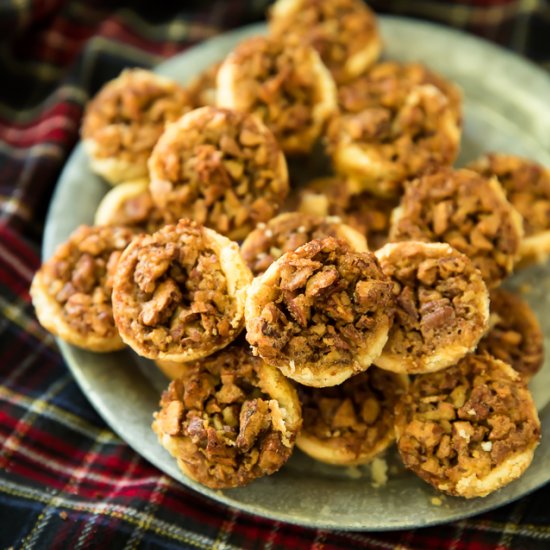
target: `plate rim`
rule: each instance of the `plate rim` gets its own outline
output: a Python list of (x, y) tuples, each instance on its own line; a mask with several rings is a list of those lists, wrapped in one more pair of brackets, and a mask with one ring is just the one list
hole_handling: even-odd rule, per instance
[[(547, 484), (550, 479), (550, 470), (544, 482), (535, 485), (505, 501), (492, 503), (472, 511), (465, 510), (450, 517), (435, 518), (431, 520), (392, 525), (346, 525), (316, 521), (315, 517), (308, 520), (287, 515), (283, 510), (273, 511), (258, 508), (254, 505), (237, 501), (223, 493), (206, 488), (187, 478), (175, 477), (159, 464), (145, 451), (127, 440), (118, 425), (112, 421), (112, 411), (107, 411), (101, 399), (101, 395), (94, 391), (80, 366), (74, 361), (74, 349), (63, 341), (56, 339), (64, 360), (68, 365), (83, 393), (110, 428), (137, 453), (166, 475), (206, 498), (250, 514), (311, 528), (337, 529), (343, 531), (357, 530), (370, 531), (381, 531), (399, 530), (430, 526), (459, 520), (492, 510), (521, 498)], [(547, 82), (544, 71), (531, 62), (488, 41), (462, 31), (431, 22), (398, 16), (377, 15), (382, 24), (410, 25), (415, 27), (424, 28), (431, 32), (455, 35), (458, 40), (465, 40), (478, 47), (492, 51), (494, 55), (511, 62), (527, 72), (550, 91), (550, 78)], [(54, 247), (54, 231), (56, 207), (61, 188), (67, 179), (67, 171), (78, 156), (83, 154), (81, 143), (78, 143), (69, 156), (60, 175), (48, 209), (46, 220), (42, 250), (42, 257), (49, 257)], [(215, 43), (243, 36), (243, 32), (253, 34), (265, 31), (266, 23), (256, 23), (222, 33), (196, 45), (157, 65), (153, 70), (164, 75), (176, 58), (180, 58), (193, 54), (205, 47), (205, 43)], [(541, 412), (548, 411), (550, 405), (546, 405)], [(550, 120), (550, 110), (545, 106), (547, 110)]]

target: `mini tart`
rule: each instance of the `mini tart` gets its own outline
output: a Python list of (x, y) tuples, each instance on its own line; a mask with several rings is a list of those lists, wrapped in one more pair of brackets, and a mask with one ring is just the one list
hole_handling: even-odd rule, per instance
[(398, 449), (405, 466), (439, 490), (451, 495), (469, 498), (486, 496), (521, 476), (531, 462), (540, 437), (540, 423), (532, 397), (518, 374), (509, 365), (486, 354), (468, 356), (455, 366), (440, 372), (418, 376), (413, 381), (406, 396), (397, 404), (395, 429), (398, 442)]
[(297, 210), (303, 213), (324, 216), (337, 216), (346, 224), (352, 227), (365, 236), (371, 250), (375, 250), (383, 246), (387, 242), (390, 226), (391, 214), (398, 203), (398, 199), (381, 197), (365, 192), (353, 193), (344, 177), (326, 177), (313, 180), (306, 185), (300, 192)]
[(87, 106), (82, 123), (82, 134), (83, 144), (90, 158), (90, 168), (112, 184), (139, 179), (147, 176), (147, 161), (156, 142), (164, 130), (167, 123), (174, 121), (191, 108), (189, 97), (185, 90), (175, 82), (143, 69), (130, 69), (122, 72), (120, 76), (105, 84)]
[(495, 178), (488, 179), (466, 169), (454, 171), (449, 168), (442, 168), (436, 173), (424, 176), (411, 182), (407, 185), (399, 207), (394, 212), (390, 234), (390, 241), (418, 240), (423, 241), (446, 242), (469, 257), (480, 271), (489, 288), (495, 288), (512, 271), (518, 255), (523, 233), (521, 216), (507, 200), (501, 186)]
[(240, 256), (237, 244), (211, 230), (189, 220), (180, 220), (177, 225), (168, 225), (152, 235), (140, 234), (125, 251), (117, 267), (113, 292), (113, 309), (116, 324), (123, 340), (137, 353), (147, 358), (183, 362), (205, 357), (226, 346), (237, 337), (244, 324), (244, 303), (246, 290), (251, 280), (250, 271)]
[(143, 179), (129, 182), (121, 183), (107, 192), (101, 201), (96, 211), (94, 225), (116, 225), (133, 228), (150, 233), (155, 232), (167, 223), (161, 210), (156, 207), (149, 192), (149, 179)]
[(543, 335), (541, 328), (536, 316), (527, 303), (517, 295), (500, 288), (492, 290), (490, 296), (491, 328), (487, 335), (479, 342), (478, 351), (485, 351), (510, 365), (527, 381), (539, 371), (542, 366), (544, 358)]
[(340, 385), (328, 388), (309, 388), (301, 385), (297, 390), (302, 405), (303, 425), (296, 441), (296, 446), (311, 457), (322, 462), (339, 465), (356, 465), (368, 463), (392, 444), (395, 440), (394, 427), (394, 407), (406, 390), (408, 383), (407, 377), (371, 367), (367, 371), (352, 377)]
[(536, 262), (544, 262), (550, 255), (550, 170), (533, 161), (515, 156), (503, 154), (489, 154), (470, 164), (468, 168), (477, 172), (486, 177), (496, 177), (502, 186), (510, 202), (517, 210), (523, 218), (524, 237), (520, 247), (520, 265), (526, 265)]
[(199, 73), (186, 87), (193, 108), (197, 108), (205, 106), (215, 106), (217, 90), (216, 86), (217, 74), (222, 62), (218, 62), (211, 65)]
[(242, 344), (229, 347), (208, 358), (190, 364), (186, 375), (172, 382), (162, 396), (159, 412), (155, 414), (152, 427), (164, 448), (174, 457), (183, 473), (200, 483), (214, 489), (219, 489), (243, 486), (260, 477), (274, 473), (281, 468), (290, 457), (301, 422), (300, 404), (295, 390), (279, 371), (255, 357)]
[(368, 250), (366, 239), (353, 228), (341, 222), (339, 218), (329, 218), (292, 212), (288, 212), (279, 215), (265, 224), (259, 224), (256, 229), (249, 234), (241, 246), (241, 254), (254, 276), (260, 275), (277, 259), (285, 252), (294, 250), (312, 240), (321, 239), (329, 236), (341, 239), (346, 242), (353, 250), (360, 252)]
[(91, 227), (83, 225), (77, 228), (64, 243), (59, 246), (52, 257), (43, 264), (34, 276), (30, 290), (37, 317), (42, 326), (68, 343), (90, 351), (107, 352), (122, 349), (124, 345), (115, 326), (113, 316), (111, 298), (115, 269), (122, 252), (135, 235), (130, 229), (119, 227)]
[(406, 241), (399, 243), (386, 245), (375, 253), (383, 271), (394, 283), (393, 291), (396, 299), (396, 315), (383, 353), (375, 361), (375, 365), (390, 371), (415, 374), (433, 372), (453, 365), (468, 353), (474, 351), (479, 341), (489, 328), (489, 294), (479, 271), (474, 266), (470, 259), (447, 244)]
[(246, 319), (247, 339), (254, 349), (266, 362), (279, 368), (285, 376), (308, 386), (321, 387), (337, 385), (353, 375), (366, 370), (381, 352), (393, 320), (394, 306), (391, 283), (381, 270), (373, 254), (369, 252), (355, 252), (343, 241), (329, 237), (322, 240), (311, 241), (295, 250), (284, 254), (269, 267), (266, 272), (254, 280), (248, 293), (246, 305)]
[(294, 35), (303, 39), (315, 48), (324, 63), (330, 71), (336, 82), (341, 83), (359, 76), (379, 58), (382, 47), (382, 42), (378, 29), (374, 13), (360, 0), (278, 0), (272, 7), (269, 13), (269, 29), (272, 35), (279, 37)]
[(401, 64), (389, 62), (376, 65), (365, 75), (339, 89), (339, 114), (333, 117), (327, 131), (328, 152), (336, 171), (353, 180), (354, 187), (359, 191), (368, 191), (381, 196), (398, 196), (405, 181), (438, 167), (452, 164), (458, 153), (461, 134), (461, 95), (457, 88), (420, 64)]
[(190, 112), (168, 128), (156, 145), (149, 161), (149, 167), (151, 180), (150, 191), (156, 206), (174, 221), (184, 217), (192, 219), (234, 239), (242, 239), (260, 222), (269, 220), (277, 213), (288, 193), (288, 173), (285, 159), (272, 133), (256, 118), (245, 113), (212, 107), (204, 107)]
[(330, 73), (315, 50), (295, 37), (286, 39), (254, 37), (240, 43), (226, 58), (219, 70), (217, 80), (217, 105), (255, 114), (260, 119), (272, 130), (283, 151), (288, 154), (305, 154), (311, 151), (314, 143), (321, 133), (328, 118), (337, 108), (336, 87)]

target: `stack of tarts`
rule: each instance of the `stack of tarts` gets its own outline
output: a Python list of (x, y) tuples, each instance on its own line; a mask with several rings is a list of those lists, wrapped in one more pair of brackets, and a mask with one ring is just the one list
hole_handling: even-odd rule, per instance
[[(269, 34), (241, 42), (222, 62), (206, 68), (187, 88), (143, 69), (129, 69), (99, 90), (86, 109), (81, 132), (92, 169), (113, 186), (98, 207), (94, 226), (80, 226), (37, 272), (30, 290), (41, 325), (71, 344), (99, 353), (126, 347), (151, 360), (171, 379), (151, 427), (185, 475), (213, 489), (242, 486), (282, 468), (296, 447), (317, 461), (340, 466), (367, 465), (395, 442), (404, 465), (441, 492), (467, 498), (485, 496), (519, 477), (530, 464), (540, 436), (540, 422), (526, 383), (542, 367), (543, 337), (535, 315), (521, 298), (499, 287), (515, 268), (546, 259), (550, 249), (550, 172), (529, 159), (490, 153), (460, 170), (452, 167), (459, 150), (462, 122), (460, 89), (420, 63), (377, 62), (382, 46), (374, 14), (360, 0), (278, 0), (269, 12)], [(286, 157), (304, 158), (321, 143), (334, 171), (297, 188)]]

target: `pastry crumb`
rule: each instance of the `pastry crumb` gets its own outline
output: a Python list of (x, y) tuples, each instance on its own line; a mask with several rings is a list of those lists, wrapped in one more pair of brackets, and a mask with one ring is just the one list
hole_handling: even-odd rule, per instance
[(382, 458), (377, 457), (372, 461), (371, 466), (372, 485), (375, 489), (386, 485), (388, 478), (387, 474), (388, 472), (388, 466), (386, 460)]

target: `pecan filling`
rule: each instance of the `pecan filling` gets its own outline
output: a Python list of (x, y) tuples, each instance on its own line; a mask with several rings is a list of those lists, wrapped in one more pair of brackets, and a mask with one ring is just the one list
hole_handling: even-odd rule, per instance
[(270, 30), (276, 36), (283, 37), (291, 35), (296, 35), (305, 40), (316, 49), (324, 63), (329, 69), (337, 81), (343, 81), (349, 77), (345, 69), (345, 62), (355, 54), (369, 47), (372, 42), (379, 40), (375, 17), (371, 11), (363, 2), (355, 0), (333, 0), (329, 2), (316, 0), (304, 0), (299, 3), (299, 8), (284, 16), (271, 15)]
[(498, 154), (491, 154), (467, 166), (486, 177), (496, 176), (506, 193), (508, 199), (523, 217), (523, 225), (526, 237), (542, 232), (550, 230), (550, 170), (532, 161), (508, 155)]
[(395, 116), (404, 105), (412, 89), (418, 86), (430, 85), (435, 87), (442, 92), (449, 101), (457, 123), (461, 121), (461, 94), (455, 86), (437, 74), (418, 63), (383, 62), (375, 65), (363, 76), (346, 85), (339, 88), (338, 98), (341, 111), (347, 114), (357, 114), (369, 109), (380, 108)]
[(396, 315), (384, 352), (405, 356), (414, 363), (418, 359), (439, 352), (444, 354), (445, 347), (460, 343), (467, 347), (474, 346), (485, 331), (487, 324), (486, 310), (480, 309), (479, 304), (482, 295), (488, 292), (478, 271), (467, 257), (455, 251), (449, 254), (446, 246), (444, 252), (431, 251), (420, 243), (404, 242), (387, 257), (379, 259), (383, 271), (394, 283), (393, 291), (396, 299)]
[(537, 319), (534, 313), (527, 304), (518, 296), (502, 289), (496, 289), (491, 292), (491, 319), (495, 322), (488, 334), (479, 342), (478, 351), (485, 351), (510, 365), (526, 380), (538, 372), (542, 366), (544, 354), (543, 347), (543, 335)]
[(117, 324), (121, 330), (132, 334), (142, 345), (147, 356), (156, 356), (158, 351), (174, 353), (183, 352), (188, 348), (199, 349), (210, 349), (230, 340), (233, 329), (231, 322), (235, 315), (236, 309), (234, 298), (229, 295), (226, 276), (221, 267), (217, 253), (207, 243), (201, 227), (187, 220), (181, 220), (177, 226), (166, 226), (153, 235), (140, 235), (138, 244), (120, 263), (117, 270), (117, 301), (120, 294), (121, 304), (116, 303)]
[(341, 224), (339, 219), (330, 219), (297, 213), (285, 213), (265, 224), (258, 225), (257, 229), (248, 235), (241, 248), (241, 254), (255, 276), (262, 273), (277, 259), (285, 252), (292, 251), (312, 240), (321, 239), (329, 236), (338, 238), (338, 228)]
[(284, 421), (285, 407), (265, 391), (260, 371), (266, 367), (262, 360), (254, 357), (242, 346), (236, 345), (191, 365), (185, 376), (172, 382), (162, 396), (160, 412), (155, 415), (156, 430), (159, 435), (163, 434), (187, 440), (185, 445), (178, 445), (178, 459), (186, 465), (192, 476), (205, 485), (215, 488), (242, 486), (258, 477), (274, 473), (286, 462), (292, 451), (296, 434)]
[(122, 251), (135, 235), (131, 230), (118, 227), (96, 227), (80, 226), (56, 252), (50, 261), (43, 264), (44, 281), (50, 294), (61, 306), (64, 319), (71, 327), (84, 336), (92, 334), (107, 338), (114, 336), (117, 332), (113, 318), (111, 299), (114, 273)]
[(271, 129), (278, 141), (282, 142), (314, 127), (313, 109), (320, 99), (318, 87), (318, 76), (312, 66), (312, 52), (309, 46), (303, 45), (297, 40), (279, 40), (257, 37), (241, 43), (232, 54), (235, 73), (235, 81), (241, 101), (246, 104), (246, 110), (256, 115)]
[(456, 366), (439, 372), (416, 377), (405, 397), (396, 408), (399, 451), (406, 466), (430, 483), (453, 494), (456, 486), (465, 476), (476, 475), (479, 480), (514, 455), (534, 447), (540, 436), (540, 429), (532, 401), (525, 386), (509, 375), (502, 365), (488, 355), (469, 355)]
[(298, 208), (301, 212), (326, 216), (337, 216), (344, 222), (366, 236), (369, 248), (375, 250), (383, 246), (386, 242), (389, 234), (391, 213), (398, 203), (396, 199), (378, 197), (366, 192), (351, 194), (344, 179), (336, 178), (324, 178), (310, 182), (300, 193), (300, 203)]
[(419, 240), (437, 242), (446, 242), (469, 257), (480, 271), (488, 286), (494, 287), (511, 272), (521, 241), (521, 218), (505, 198), (497, 183), (468, 170), (441, 169), (436, 173), (422, 177), (407, 185), (401, 204), (401, 212), (390, 233), (390, 239), (395, 241), (410, 240)]
[(312, 388), (299, 385), (298, 392), (302, 406), (303, 422), (301, 434), (306, 437), (313, 437), (358, 458), (362, 455), (370, 455), (383, 440), (394, 440), (394, 408), (403, 391), (403, 383), (398, 375), (371, 366), (367, 371), (352, 377), (340, 385), (326, 388)]
[(320, 361), (325, 365), (356, 366), (358, 353), (369, 347), (369, 335), (373, 334), (379, 326), (393, 316), (393, 298), (391, 294), (391, 284), (380, 269), (374, 256), (370, 253), (358, 253), (351, 251), (345, 242), (330, 237), (323, 240), (312, 241), (293, 252), (288, 252), (277, 261), (276, 277), (267, 283), (271, 297), (263, 306), (253, 334), (248, 333), (249, 341), (256, 346), (261, 356), (274, 365), (290, 362), (298, 367), (307, 363), (317, 368)]
[(190, 113), (181, 119), (177, 127), (173, 125), (159, 142), (150, 161), (152, 197), (159, 208), (165, 209), (174, 220), (187, 217), (214, 229), (220, 233), (235, 238), (243, 238), (257, 222), (266, 221), (275, 215), (288, 193), (288, 184), (285, 161), (271, 132), (252, 117), (243, 113), (210, 107), (206, 107)]
[(82, 132), (83, 139), (93, 139), (98, 146), (96, 156), (102, 158), (116, 157), (117, 159), (145, 164), (155, 144), (164, 130), (167, 123), (177, 120), (180, 116), (190, 109), (189, 99), (186, 91), (175, 83), (159, 82), (156, 75), (143, 70), (127, 70), (117, 79), (107, 84), (88, 105), (83, 121)]

